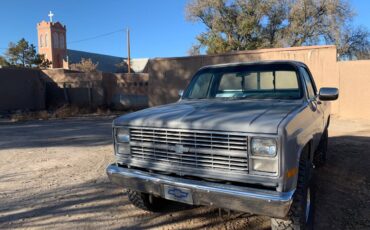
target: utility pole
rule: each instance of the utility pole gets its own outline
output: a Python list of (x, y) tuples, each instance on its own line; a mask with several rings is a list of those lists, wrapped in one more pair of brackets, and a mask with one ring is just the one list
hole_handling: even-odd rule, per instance
[(131, 73), (131, 67), (130, 52), (130, 32), (128, 28), (127, 29), (127, 50), (128, 54), (127, 57), (128, 61), (127, 59), (128, 69), (128, 73)]

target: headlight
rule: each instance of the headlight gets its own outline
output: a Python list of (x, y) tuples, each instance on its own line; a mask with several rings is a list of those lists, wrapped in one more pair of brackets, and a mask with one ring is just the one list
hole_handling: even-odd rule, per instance
[(118, 144), (117, 147), (117, 153), (122, 155), (129, 154), (130, 154), (130, 145), (127, 143), (121, 143), (123, 144)]
[(252, 170), (256, 172), (256, 173), (260, 172), (265, 173), (272, 173), (274, 174), (278, 172), (278, 163), (277, 159), (266, 158), (264, 159), (253, 159), (252, 157), (251, 162), (251, 166)]
[(277, 146), (276, 141), (275, 139), (267, 138), (252, 138), (251, 145), (251, 154), (255, 156), (263, 156), (272, 157), (276, 156), (277, 150)]
[(116, 146), (115, 146), (117, 157), (118, 155), (117, 161), (121, 160), (121, 158), (120, 157), (129, 155), (130, 153), (130, 139), (129, 130), (130, 129), (122, 127), (124, 128), (117, 128), (115, 131)]
[(117, 142), (122, 143), (129, 143), (130, 140), (129, 129), (118, 128), (116, 131), (116, 138)]
[(276, 175), (278, 172), (278, 164), (279, 160), (277, 156), (277, 142), (275, 138), (255, 137), (251, 139), (251, 147), (250, 164), (251, 172), (255, 174), (261, 174), (263, 175), (268, 174), (272, 174)]

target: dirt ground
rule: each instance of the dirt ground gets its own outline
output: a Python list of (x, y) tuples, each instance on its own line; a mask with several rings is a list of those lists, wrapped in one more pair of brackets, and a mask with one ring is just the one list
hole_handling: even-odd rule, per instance
[[(225, 211), (220, 218), (217, 208), (195, 207), (169, 205), (163, 214), (150, 214), (135, 208), (129, 204), (123, 190), (112, 185), (108, 182), (105, 172), (105, 167), (114, 160), (111, 141), (111, 118), (86, 118), (48, 121), (34, 121), (18, 123), (0, 122), (0, 229), (48, 229), (52, 228), (63, 229), (202, 229), (269, 229), (270, 223), (269, 218), (232, 212), (229, 216)], [(318, 190), (316, 204), (315, 229), (370, 229), (370, 121), (353, 121), (334, 119), (331, 124), (328, 163), (326, 167), (316, 170)]]

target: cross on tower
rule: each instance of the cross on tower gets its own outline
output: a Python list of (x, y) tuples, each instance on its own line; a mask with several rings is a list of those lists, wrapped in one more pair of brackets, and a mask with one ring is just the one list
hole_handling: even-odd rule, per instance
[(49, 14), (48, 15), (50, 19), (50, 22), (52, 22), (52, 18), (54, 15), (51, 10), (50, 12), (49, 10)]

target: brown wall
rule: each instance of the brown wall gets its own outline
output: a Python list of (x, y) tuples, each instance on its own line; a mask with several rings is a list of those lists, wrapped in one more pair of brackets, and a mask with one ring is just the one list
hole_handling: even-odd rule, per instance
[(315, 46), (308, 47), (273, 49), (241, 52), (221, 55), (158, 59), (151, 59), (148, 66), (148, 74), (118, 74), (97, 72), (93, 73), (82, 73), (74, 71), (59, 69), (44, 70), (41, 74), (38, 70), (18, 69), (0, 69), (0, 110), (4, 111), (22, 109), (39, 110), (51, 105), (59, 105), (65, 103), (65, 92), (62, 85), (68, 86), (67, 92), (71, 104), (84, 105), (93, 103), (94, 106), (106, 105), (115, 108), (142, 107), (159, 105), (174, 102), (178, 99), (178, 90), (185, 88), (194, 73), (202, 66), (219, 63), (244, 62), (258, 60), (295, 60), (304, 62), (308, 65), (314, 76), (318, 88), (325, 86), (338, 87), (340, 92), (339, 100), (333, 103), (332, 113), (336, 115), (349, 118), (370, 118), (370, 61), (350, 61), (336, 62), (337, 55), (335, 46)]
[(0, 112), (4, 112), (18, 110), (41, 110), (45, 108), (45, 88), (43, 83), (40, 77), (40, 72), (36, 70), (26, 69), (22, 69), (0, 68)]
[(365, 61), (354, 61), (338, 62), (339, 70), (340, 101), (339, 106), (340, 116), (345, 117), (349, 117), (370, 119), (370, 59)]
[[(43, 70), (44, 78), (47, 83), (47, 90), (48, 94), (47, 101), (47, 105), (53, 107), (64, 103), (68, 103), (83, 106), (90, 105), (95, 106), (107, 106), (118, 109), (124, 109), (136, 107), (148, 107), (148, 74), (130, 74), (108, 73), (97, 72), (85, 73), (60, 69), (51, 69), (49, 70)], [(136, 96), (140, 100), (135, 100)]]
[(148, 81), (149, 77), (148, 74), (142, 73), (135, 74), (109, 73), (104, 73), (103, 76), (104, 87), (106, 90), (106, 99), (111, 108), (118, 109), (139, 108), (143, 108), (148, 107)]

